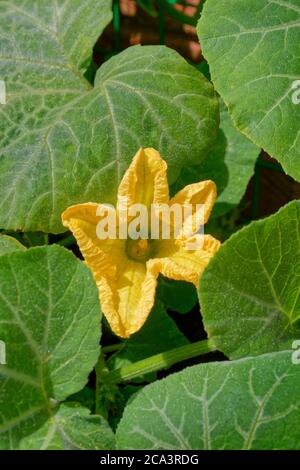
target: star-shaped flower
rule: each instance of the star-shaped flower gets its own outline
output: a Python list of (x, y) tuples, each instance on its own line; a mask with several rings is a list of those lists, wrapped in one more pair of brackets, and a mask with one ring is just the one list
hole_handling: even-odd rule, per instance
[[(89, 202), (68, 207), (62, 215), (63, 224), (72, 231), (88, 266), (92, 271), (98, 288), (102, 310), (112, 329), (118, 336), (126, 338), (140, 329), (150, 313), (154, 303), (158, 275), (161, 274), (171, 279), (187, 281), (192, 283), (197, 287), (200, 275), (219, 247), (219, 241), (209, 235), (202, 235), (202, 245), (191, 250), (190, 246), (195, 239), (194, 233), (200, 228), (195, 225), (195, 210), (192, 216), (192, 222), (184, 220), (182, 229), (179, 234), (168, 239), (152, 239), (148, 238), (130, 239), (113, 238), (101, 239), (97, 237), (97, 226), (103, 215), (99, 215), (99, 208), (105, 209), (105, 205)], [(125, 174), (119, 186), (118, 192), (117, 215), (124, 211), (124, 206), (121, 207), (121, 201), (126, 200), (126, 211), (134, 204), (142, 204), (150, 210), (150, 205), (167, 204), (179, 204), (182, 208), (188, 204), (195, 208), (204, 205), (204, 223), (207, 222), (216, 197), (216, 187), (212, 181), (205, 181), (187, 186), (170, 199), (167, 177), (167, 165), (156, 150), (148, 148), (139, 150)]]

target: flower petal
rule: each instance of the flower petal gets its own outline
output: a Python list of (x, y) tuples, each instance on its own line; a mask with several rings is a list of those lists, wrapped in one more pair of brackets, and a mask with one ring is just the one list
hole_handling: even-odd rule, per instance
[[(106, 308), (107, 300), (111, 295), (107, 286), (110, 280), (115, 279), (119, 266), (126, 262), (125, 240), (113, 239), (100, 240), (97, 236), (96, 230), (97, 222), (102, 218), (95, 214), (99, 205), (95, 203), (86, 203), (72, 206), (65, 210), (62, 215), (63, 225), (70, 229), (77, 241), (78, 245), (87, 265), (91, 270), (94, 276), (98, 288), (103, 313), (106, 315)], [(114, 318), (110, 316), (108, 320), (113, 330), (116, 331), (122, 330), (122, 325), (118, 316)]]
[(146, 264), (130, 260), (126, 254), (126, 240), (114, 239), (101, 240), (97, 237), (96, 226), (101, 217), (97, 216), (96, 212), (99, 205), (95, 203), (87, 203), (73, 206), (67, 209), (62, 215), (63, 224), (71, 230), (75, 237), (86, 263), (93, 273), (99, 292), (102, 311), (106, 317), (112, 329), (118, 336), (126, 338), (140, 329), (147, 318), (154, 304), (157, 278), (151, 272), (147, 273)]
[(105, 275), (110, 271), (115, 271), (117, 265), (126, 257), (125, 248), (125, 240), (110, 238), (104, 240), (99, 238), (96, 231), (98, 222), (102, 219), (96, 213), (97, 209), (102, 205), (94, 203), (86, 203), (72, 206), (65, 210), (62, 215), (62, 221), (64, 226), (70, 229), (76, 239), (82, 254), (86, 262), (93, 272), (96, 270)]
[(194, 240), (190, 239), (185, 242), (187, 243), (180, 243), (168, 241), (164, 241), (160, 243), (160, 248), (157, 258), (151, 260), (152, 269), (157, 269), (163, 276), (176, 280), (181, 280), (193, 283), (198, 288), (199, 278), (210, 260), (214, 255), (220, 246), (220, 242), (211, 236), (204, 234), (202, 238), (203, 242), (201, 247), (194, 250), (188, 250), (186, 245)]
[(152, 203), (168, 203), (169, 197), (169, 191), (167, 177), (167, 163), (162, 159), (157, 151), (151, 148), (145, 148), (138, 151), (126, 172), (119, 186), (118, 193), (118, 203), (120, 199), (126, 197), (127, 199), (127, 207), (128, 207), (134, 204), (144, 204), (148, 209)]
[[(208, 220), (217, 196), (216, 184), (210, 180), (200, 182), (188, 185), (181, 190), (170, 200), (169, 205), (178, 204), (183, 205), (193, 205), (190, 217), (185, 218), (182, 229), (177, 238), (187, 238), (198, 231), (201, 225), (204, 225)], [(197, 205), (202, 205), (199, 207), (195, 206)]]
[[(127, 338), (141, 328), (149, 315), (154, 304), (158, 272), (147, 271), (145, 263), (140, 263), (128, 259), (126, 265), (119, 270), (115, 279), (103, 279), (99, 284), (100, 293), (102, 290), (101, 301), (102, 309), (110, 324), (114, 332), (120, 337)], [(118, 317), (118, 322), (115, 321)]]

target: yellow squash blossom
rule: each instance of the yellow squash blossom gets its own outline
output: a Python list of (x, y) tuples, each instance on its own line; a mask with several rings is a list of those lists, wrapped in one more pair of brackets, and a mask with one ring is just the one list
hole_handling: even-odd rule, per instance
[[(101, 239), (97, 237), (96, 228), (101, 217), (96, 212), (100, 204), (89, 202), (68, 207), (62, 215), (63, 224), (71, 230), (75, 237), (86, 262), (93, 274), (98, 288), (102, 310), (112, 329), (118, 336), (126, 338), (140, 329), (149, 315), (154, 303), (158, 275), (161, 274), (171, 279), (187, 281), (192, 283), (197, 287), (200, 275), (219, 247), (219, 241), (208, 235), (204, 235), (202, 245), (193, 250), (187, 249), (187, 245), (193, 238), (188, 226), (184, 226), (180, 236), (169, 239)], [(183, 206), (187, 204), (202, 204), (204, 208), (204, 223), (207, 222), (216, 197), (216, 187), (212, 181), (205, 181), (187, 186), (170, 199), (167, 177), (167, 164), (155, 149), (147, 148), (138, 151), (120, 183), (118, 191), (118, 201), (127, 198), (128, 207), (134, 204), (142, 204), (149, 208), (153, 204), (179, 204)], [(117, 212), (122, 209), (117, 204)]]

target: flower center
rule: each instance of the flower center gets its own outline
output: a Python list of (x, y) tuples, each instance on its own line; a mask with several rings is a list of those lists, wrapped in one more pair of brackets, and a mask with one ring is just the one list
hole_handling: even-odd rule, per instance
[(150, 256), (150, 245), (148, 240), (144, 239), (139, 239), (135, 240), (129, 239), (127, 242), (127, 252), (129, 257), (137, 261), (141, 261), (142, 262), (147, 260)]

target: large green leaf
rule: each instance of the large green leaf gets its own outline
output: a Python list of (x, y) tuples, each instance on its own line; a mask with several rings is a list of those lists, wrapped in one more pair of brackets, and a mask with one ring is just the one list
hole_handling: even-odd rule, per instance
[(259, 148), (237, 130), (234, 126), (226, 107), (221, 100), (220, 109), (220, 113), (221, 119), (219, 132), (215, 143), (207, 158), (203, 162), (198, 165), (188, 166), (183, 167), (180, 177), (172, 188), (173, 192), (182, 188), (187, 184), (209, 179), (214, 181), (217, 185), (218, 195), (213, 211), (212, 216), (217, 217), (224, 214), (234, 208), (240, 201), (245, 192), (248, 183), (254, 172), (255, 162), (260, 152)]
[(58, 409), (53, 411), (51, 420), (46, 421), (42, 427), (29, 436), (22, 439), (20, 446), (21, 449), (30, 450), (72, 450), (76, 449), (83, 450), (114, 449), (115, 445), (113, 432), (103, 418), (99, 416), (91, 416), (89, 410), (75, 403), (68, 403), (60, 405)]
[(15, 251), (23, 251), (27, 249), (19, 242), (19, 241), (14, 238), (10, 236), (0, 234), (0, 256)]
[(271, 155), (279, 160), (286, 171), (300, 181), (300, 134), (299, 130), (300, 106), (293, 103), (294, 83), (300, 76), (300, 0), (208, 0), (205, 5), (198, 28), (199, 35), (204, 54), (210, 66), (211, 76), (217, 90), (225, 101), (237, 127)]
[(206, 156), (208, 148), (215, 137), (218, 123), (216, 98), (212, 86), (205, 78), (174, 51), (163, 47), (133, 47), (112, 58), (100, 68), (96, 76), (94, 88), (83, 76), (81, 70), (92, 51), (92, 45), (111, 17), (110, 1), (96, 0), (67, 2), (62, 0), (45, 2), (13, 0), (0, 2), (0, 77), (6, 81), (7, 104), (0, 106), (1, 121), (0, 128), (0, 227), (57, 233), (63, 231), (60, 214), (68, 206), (78, 202), (114, 202), (119, 180), (140, 146), (152, 146), (158, 149), (169, 164), (169, 179), (174, 182), (184, 164), (198, 163)]
[(203, 364), (191, 367), (147, 386), (142, 391), (135, 395), (126, 408), (117, 431), (117, 445), (119, 449), (203, 450), (216, 449), (300, 449), (300, 398), (299, 393), (300, 367), (292, 364), (292, 352), (287, 351), (237, 361)]
[(258, 354), (271, 351), (290, 348), (293, 340), (300, 336), (300, 239), (299, 235), (300, 201), (293, 201), (277, 213), (261, 221), (253, 222), (245, 228), (239, 231), (223, 244), (209, 264), (202, 277), (199, 289), (201, 309), (206, 330), (218, 348), (231, 358)]
[(190, 283), (183, 281), (176, 281), (160, 276), (157, 291), (157, 296), (163, 303), (166, 308), (176, 312), (184, 314), (190, 312), (197, 302), (197, 292), (194, 285)]
[(99, 354), (100, 324), (100, 313), (97, 288), (88, 269), (67, 250), (55, 246), (34, 248), (24, 251), (18, 251), (0, 256), (0, 339), (6, 343), (6, 365), (0, 366), (0, 449), (17, 448), (20, 438), (32, 433), (51, 417), (57, 402), (78, 391), (84, 386)]

